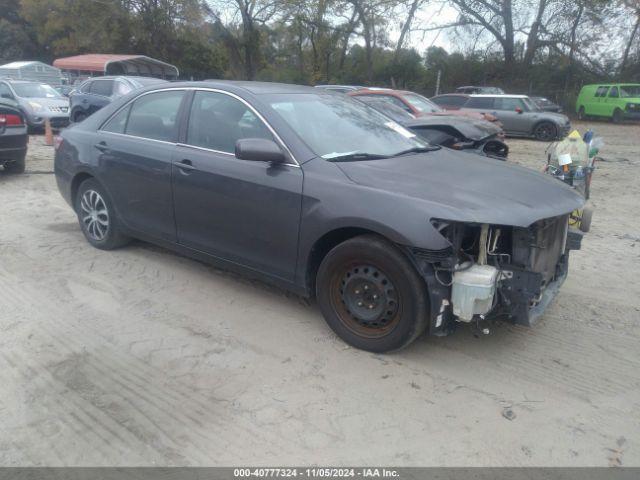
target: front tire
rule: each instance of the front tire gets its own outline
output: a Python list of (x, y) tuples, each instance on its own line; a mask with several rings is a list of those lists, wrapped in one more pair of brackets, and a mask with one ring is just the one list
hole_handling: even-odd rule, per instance
[(580, 120), (582, 121), (586, 119), (585, 109), (584, 106), (580, 106), (580, 107), (578, 111), (578, 120)]
[(129, 238), (121, 233), (116, 213), (112, 203), (105, 189), (95, 180), (91, 178), (84, 181), (78, 189), (75, 201), (75, 209), (82, 232), (89, 243), (94, 247), (105, 250), (110, 250), (128, 244)]
[(554, 140), (558, 137), (558, 133), (557, 128), (552, 122), (545, 122), (538, 123), (534, 129), (533, 133), (536, 140), (549, 142)]
[(616, 108), (613, 113), (612, 118), (612, 122), (618, 124), (622, 122), (623, 120), (623, 111), (618, 108)]
[(406, 346), (418, 337), (425, 329), (429, 313), (426, 285), (407, 258), (395, 245), (376, 235), (362, 235), (343, 242), (332, 249), (322, 261), (316, 279), (316, 296), (325, 320), (337, 335), (347, 343), (357, 348), (379, 353), (397, 350)]

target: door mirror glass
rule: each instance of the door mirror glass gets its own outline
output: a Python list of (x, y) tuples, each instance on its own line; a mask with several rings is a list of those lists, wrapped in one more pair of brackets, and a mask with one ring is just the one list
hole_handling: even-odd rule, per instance
[(245, 138), (237, 141), (235, 147), (235, 157), (241, 160), (256, 161), (278, 163), (285, 163), (285, 156), (281, 149), (274, 141), (260, 138)]

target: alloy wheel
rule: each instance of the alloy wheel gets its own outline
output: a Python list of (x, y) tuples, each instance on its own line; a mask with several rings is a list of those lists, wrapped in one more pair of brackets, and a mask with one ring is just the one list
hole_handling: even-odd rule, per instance
[(104, 240), (108, 232), (109, 226), (109, 214), (104, 199), (97, 191), (89, 189), (82, 194), (80, 205), (81, 209), (81, 220), (87, 233), (93, 240), (100, 241)]

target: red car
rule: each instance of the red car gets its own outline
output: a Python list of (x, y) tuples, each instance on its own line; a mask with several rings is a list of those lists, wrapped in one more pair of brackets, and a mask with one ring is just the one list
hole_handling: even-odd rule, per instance
[(375, 97), (389, 102), (401, 108), (417, 117), (427, 115), (458, 115), (476, 119), (487, 120), (493, 122), (499, 121), (495, 116), (485, 113), (462, 111), (448, 111), (437, 105), (425, 97), (414, 92), (402, 90), (365, 88), (357, 91), (348, 92), (348, 96), (364, 96)]

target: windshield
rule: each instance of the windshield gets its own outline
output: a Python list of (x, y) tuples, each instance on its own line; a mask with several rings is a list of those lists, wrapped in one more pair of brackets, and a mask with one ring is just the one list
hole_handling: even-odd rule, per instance
[(620, 97), (625, 98), (640, 98), (640, 85), (625, 85), (620, 87)]
[(12, 85), (17, 95), (18, 96), (24, 98), (60, 98), (63, 96), (52, 87), (46, 84), (26, 83), (16, 83)]
[(434, 103), (424, 97), (417, 94), (406, 94), (402, 96), (415, 108), (420, 111), (433, 112), (441, 112), (444, 110)]
[(270, 105), (299, 136), (314, 153), (326, 159), (345, 157), (358, 153), (365, 153), (371, 156), (392, 156), (411, 149), (428, 147), (427, 143), (419, 139), (411, 132), (375, 110), (362, 103), (346, 97), (329, 94), (287, 94), (285, 95), (271, 95), (266, 98)]

